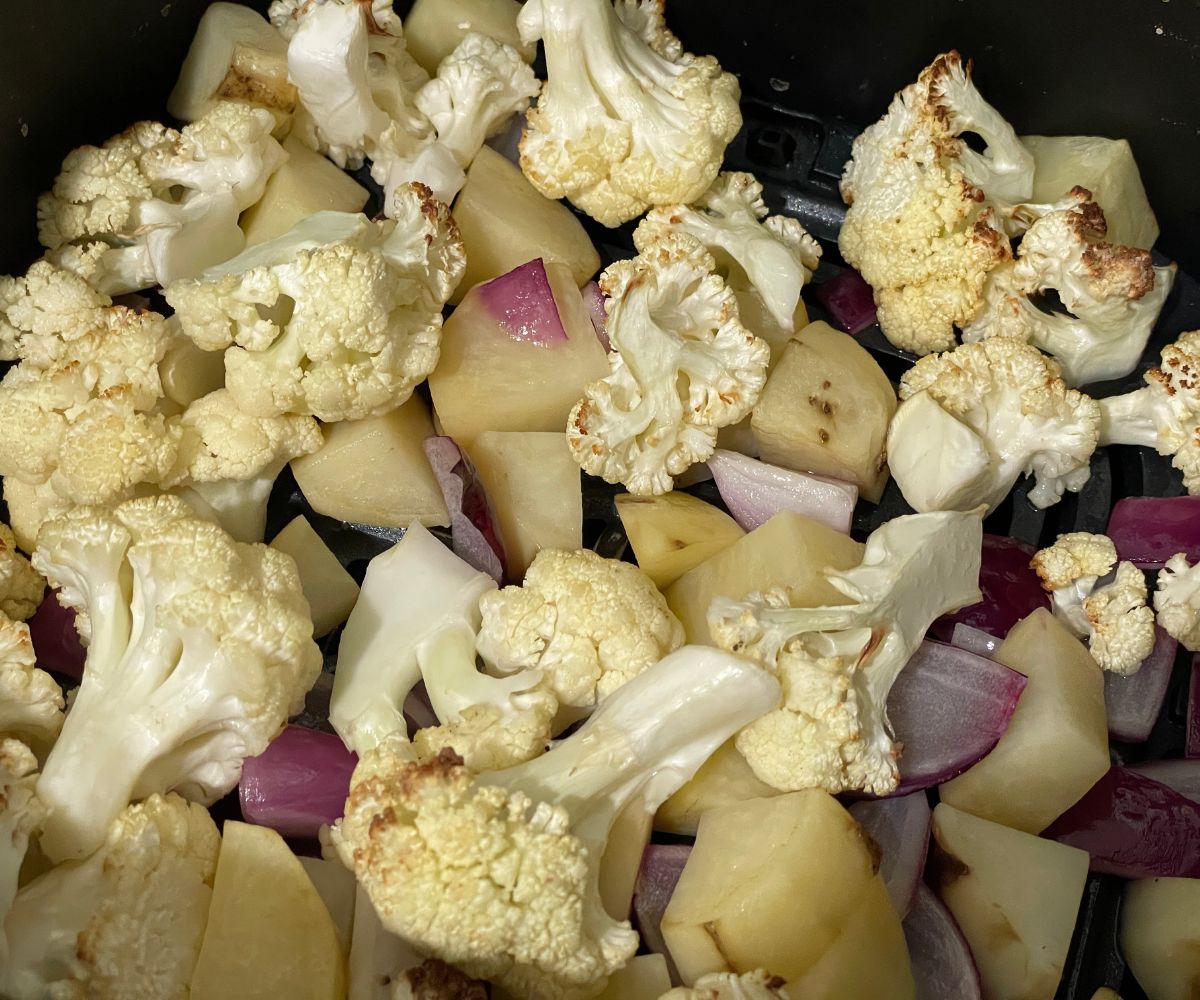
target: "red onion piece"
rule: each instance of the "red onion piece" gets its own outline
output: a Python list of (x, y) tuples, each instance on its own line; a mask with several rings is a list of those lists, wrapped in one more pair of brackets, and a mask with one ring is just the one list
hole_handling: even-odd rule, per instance
[(512, 339), (542, 347), (554, 347), (568, 342), (568, 336), (561, 319), (548, 278), (543, 260), (539, 258), (528, 262), (503, 275), (477, 287), (475, 291), (488, 312)]
[(1183, 797), (1200, 804), (1200, 760), (1190, 759), (1154, 760), (1129, 769), (1134, 772), (1169, 787)]
[(451, 517), (452, 548), (454, 553), (477, 570), (487, 573), (499, 582), (504, 576), (502, 552), (486, 496), (459, 448), (451, 438), (444, 436), (431, 436), (423, 441), (423, 447), (435, 474)]
[(1187, 711), (1185, 741), (1185, 756), (1189, 758), (1200, 758), (1200, 656), (1193, 658), (1189, 681), (1189, 691)]
[(247, 822), (271, 827), (285, 837), (316, 838), (321, 826), (332, 823), (342, 816), (351, 776), (358, 757), (347, 750), (338, 736), (289, 724), (261, 755), (245, 760), (239, 788), (242, 815)]
[(963, 623), (1003, 639), (1015, 623), (1039, 608), (1048, 606), (1048, 599), (1036, 575), (1028, 566), (1036, 550), (1014, 539), (984, 534), (981, 555), (980, 588), (984, 600), (934, 622), (930, 632), (937, 639), (950, 640), (955, 623)]
[(1114, 766), (1073, 806), (1043, 831), (1042, 836), (1085, 850), (1091, 855), (1091, 871), (1129, 878), (1171, 877), (1200, 878), (1200, 805), (1165, 785), (1131, 769)]
[(910, 910), (923, 874), (930, 832), (931, 813), (925, 793), (921, 791), (909, 795), (854, 803), (848, 810), (881, 850), (880, 874), (902, 920)]
[(894, 795), (901, 795), (939, 784), (959, 774), (986, 755), (1004, 734), (1027, 680), (1024, 676), (995, 661), (957, 647), (926, 641), (902, 670), (888, 697), (887, 710), (897, 739), (904, 745), (899, 762), (900, 784)]
[(850, 334), (856, 334), (876, 322), (876, 308), (872, 289), (856, 271), (848, 269), (814, 287), (814, 293), (817, 300), (827, 311), (837, 327)]
[(55, 591), (48, 590), (34, 614), (27, 622), (39, 667), (79, 681), (82, 677), (86, 655), (86, 651), (75, 628), (75, 611), (59, 604)]
[(915, 1000), (982, 1000), (981, 981), (969, 945), (951, 914), (928, 886), (918, 883), (913, 904), (903, 924), (916, 989)]
[(1120, 500), (1113, 508), (1106, 532), (1113, 541), (1120, 559), (1130, 561), (1142, 569), (1160, 569), (1173, 554), (1184, 552), (1192, 564), (1200, 558), (1200, 495), (1169, 498), (1151, 497), (1131, 497)]
[(1001, 641), (994, 636), (984, 631), (962, 623), (955, 623), (951, 638), (951, 644), (987, 658), (992, 658)]
[(1110, 672), (1105, 672), (1105, 699), (1109, 733), (1113, 738), (1127, 742), (1143, 742), (1147, 740), (1162, 708), (1173, 669), (1178, 643), (1162, 629), (1156, 626), (1156, 640), (1153, 650), (1136, 673), (1126, 677)]
[(584, 303), (596, 334), (606, 352), (612, 352), (612, 347), (606, 328), (606, 321), (607, 313), (605, 296), (595, 281), (590, 281), (581, 290)]
[(785, 469), (725, 449), (718, 449), (708, 458), (707, 463), (723, 500), (737, 523), (746, 531), (754, 530), (782, 510), (805, 515), (837, 531), (849, 533), (858, 491), (855, 485)]
[(673, 963), (661, 931), (661, 921), (691, 851), (691, 844), (651, 844), (646, 847), (635, 885), (633, 900), (633, 910), (637, 928), (646, 947), (651, 951), (665, 956), (674, 973)]

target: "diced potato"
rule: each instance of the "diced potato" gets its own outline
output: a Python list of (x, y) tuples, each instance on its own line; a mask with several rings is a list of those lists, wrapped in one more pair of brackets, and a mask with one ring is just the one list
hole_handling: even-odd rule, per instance
[(701, 817), (710, 810), (750, 799), (771, 797), (779, 794), (778, 790), (758, 779), (732, 739), (720, 747), (701, 767), (694, 776), (660, 807), (654, 819), (654, 828), (660, 831), (695, 837)]
[(440, 62), (453, 51), (469, 31), (477, 32), (494, 38), (518, 50), (526, 62), (532, 63), (536, 54), (536, 45), (526, 45), (521, 42), (515, 22), (522, 6), (516, 0), (417, 0), (404, 22), (404, 35), (408, 51), (431, 76), (435, 75)]
[[(1088, 872), (1089, 858), (1086, 852), (994, 823), (955, 809), (943, 802), (934, 809), (932, 824), (933, 848), (930, 861), (934, 888), (957, 921), (970, 946), (980, 973), (984, 996), (992, 1000), (1052, 1000), (1059, 985)], [(1047, 767), (1054, 761), (1053, 756), (1045, 758)]]
[(286, 997), (296, 1000), (340, 1000), (345, 995), (345, 960), (332, 917), (304, 869), (278, 833), (268, 828), (226, 820), (206, 931), (191, 984), (191, 1000), (251, 1000)]
[(351, 942), (355, 908), (356, 882), (353, 873), (339, 861), (307, 857), (298, 857), (300, 862), (326, 907), (333, 922), (343, 954), (348, 954)]
[(165, 397), (182, 409), (191, 403), (223, 387), (225, 382), (224, 351), (203, 351), (188, 337), (180, 335), (172, 338), (159, 366), (159, 371)]
[(671, 982), (665, 957), (657, 954), (637, 955), (629, 961), (625, 967), (610, 976), (605, 989), (596, 1000), (658, 1000), (671, 989)]
[(247, 247), (263, 243), (287, 232), (299, 222), (320, 211), (359, 212), (366, 204), (369, 194), (359, 183), (325, 157), (312, 150), (294, 137), (289, 137), (283, 144), (290, 157), (269, 179), (261, 199), (242, 214), (239, 223), (245, 234)]
[[(453, 215), (463, 238), (467, 259), (466, 273), (452, 302), (458, 303), (474, 285), (493, 279), (538, 256), (567, 265), (577, 285), (583, 285), (599, 270), (600, 258), (580, 221), (564, 204), (546, 198), (531, 185), (519, 168), (487, 145), (480, 150), (467, 171), (467, 179), (453, 206)], [(448, 0), (426, 0), (428, 7)]]
[(958, 809), (1030, 833), (1038, 833), (1079, 800), (1110, 767), (1103, 676), (1085, 647), (1048, 610), (1040, 609), (1016, 624), (996, 651), (995, 659), (1029, 677), (1005, 734), (989, 754), (963, 774), (940, 787), (941, 800)]
[(639, 566), (661, 590), (685, 573), (744, 536), (745, 532), (730, 516), (716, 507), (686, 493), (671, 492), (657, 496), (639, 496), (619, 493), (615, 498), (616, 508)]
[(1060, 200), (1076, 185), (1086, 188), (1104, 211), (1108, 225), (1106, 240), (1119, 244), (1150, 249), (1158, 237), (1159, 227), (1149, 203), (1130, 145), (1127, 140), (1090, 136), (1025, 136), (1020, 139), (1035, 157), (1034, 187), (1031, 202), (1050, 203)]
[(296, 88), (289, 82), (286, 57), (287, 43), (279, 32), (260, 14), (249, 7), (234, 3), (216, 2), (206, 8), (181, 69), (179, 78), (167, 102), (167, 108), (171, 115), (187, 123), (199, 118), (217, 102), (223, 100), (244, 101), (271, 109), (282, 126), (288, 126), (298, 98)]
[(449, 515), (437, 480), (423, 450), (423, 441), (435, 432), (425, 403), (416, 395), (399, 408), (381, 416), (325, 426), (325, 445), (313, 454), (294, 459), (291, 466), (300, 489), (315, 511), (341, 520), (391, 527), (407, 527), (414, 519), (426, 526), (448, 526)]
[(1120, 942), (1121, 952), (1139, 984), (1151, 1000), (1193, 1000), (1200, 995), (1200, 879), (1180, 878), (1155, 878), (1130, 882), (1126, 888), (1121, 913)]
[(844, 603), (847, 598), (828, 583), (823, 571), (827, 567), (843, 571), (859, 564), (864, 547), (848, 537), (802, 515), (791, 512), (781, 512), (756, 529), (683, 575), (664, 592), (668, 605), (685, 627), (688, 643), (712, 644), (707, 623), (708, 607), (716, 596), (726, 596), (738, 601), (751, 593), (777, 587), (786, 587), (794, 606), (813, 606)]
[(752, 416), (752, 426), (762, 460), (791, 469), (824, 475), (855, 483), (866, 500), (878, 501), (887, 479), (885, 447), (888, 426), (897, 406), (896, 395), (888, 379), (871, 355), (852, 337), (818, 321), (795, 334), (772, 371)]
[(653, 817), (636, 796), (617, 817), (611, 829), (600, 864), (600, 894), (606, 910), (614, 919), (623, 920), (630, 917), (634, 889), (643, 854), (650, 839)]
[(304, 595), (310, 606), (315, 638), (323, 636), (347, 619), (357, 599), (359, 587), (302, 514), (288, 524), (270, 543), (273, 547), (290, 555), (296, 562)]
[[(883, 888), (873, 851), (858, 824), (831, 795), (816, 789), (729, 805), (706, 813), (700, 823), (697, 839), (663, 918), (662, 931), (669, 950), (685, 984), (708, 972), (768, 970), (790, 982), (812, 977), (815, 992), (797, 992), (804, 1000), (873, 995), (852, 992), (857, 983), (889, 983), (885, 996), (899, 1000), (912, 996), (912, 980), (899, 919)], [(868, 931), (875, 937), (871, 948), (860, 945)], [(845, 934), (852, 939), (844, 944), (838, 941)]]
[(605, 350), (597, 338), (578, 289), (564, 265), (547, 260), (541, 273), (534, 264), (522, 270), (519, 291), (536, 295), (551, 317), (556, 309), (566, 338), (548, 346), (515, 337), (494, 312), (483, 285), (473, 290), (444, 324), (440, 363), (428, 380), (433, 404), (444, 433), (467, 446), (482, 431), (564, 431), (570, 411), (580, 398), (586, 385), (607, 375), (610, 369)]
[(467, 450), (495, 515), (510, 577), (520, 579), (538, 551), (552, 548), (574, 550), (582, 546), (582, 503), (580, 470), (567, 446), (565, 433), (542, 432), (534, 433), (489, 432), (478, 435)]

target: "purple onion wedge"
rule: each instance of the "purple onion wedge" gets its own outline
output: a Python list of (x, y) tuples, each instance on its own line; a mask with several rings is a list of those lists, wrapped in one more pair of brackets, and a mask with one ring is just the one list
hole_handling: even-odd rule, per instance
[(916, 990), (915, 1000), (982, 1000), (982, 989), (979, 974), (969, 946), (954, 918), (929, 887), (920, 882), (916, 888), (913, 905), (903, 923)]
[(432, 436), (423, 441), (424, 450), (436, 477), (451, 517), (452, 548), (454, 553), (477, 570), (487, 573), (499, 582), (504, 576), (503, 553), (483, 489), (456, 443), (447, 436)]
[(706, 461), (723, 500), (737, 523), (746, 531), (752, 531), (781, 511), (799, 513), (842, 533), (849, 533), (858, 491), (855, 485), (826, 478), (789, 470), (725, 449), (717, 449)]
[(1130, 768), (1134, 772), (1169, 787), (1180, 795), (1200, 805), (1200, 760), (1192, 759), (1166, 759), (1147, 762)]
[(969, 625), (961, 623), (955, 623), (951, 637), (951, 644), (987, 658), (993, 658), (996, 650), (1000, 644), (1000, 640), (988, 633)]
[(1174, 554), (1184, 552), (1192, 564), (1200, 558), (1200, 496), (1168, 497), (1131, 497), (1120, 500), (1113, 508), (1106, 532), (1115, 544), (1120, 559), (1130, 561), (1142, 569), (1158, 569)]
[(598, 284), (592, 280), (581, 289), (583, 300), (593, 327), (600, 342), (606, 352), (611, 352), (612, 348), (606, 326), (607, 312), (606, 299)]
[(543, 260), (538, 258), (478, 287), (475, 291), (488, 312), (513, 340), (544, 347), (551, 347), (568, 342), (568, 336), (560, 317)]
[(814, 287), (814, 293), (817, 300), (826, 310), (837, 327), (850, 334), (856, 334), (876, 322), (876, 307), (871, 287), (856, 271), (848, 269)]
[(48, 590), (34, 614), (27, 622), (39, 667), (75, 680), (81, 680), (86, 656), (86, 651), (75, 628), (75, 611), (59, 604), (55, 591)]
[(1189, 758), (1200, 758), (1200, 655), (1193, 658), (1190, 672), (1185, 737), (1185, 756)]
[(1029, 563), (1035, 552), (1033, 548), (1011, 538), (984, 534), (981, 555), (980, 588), (984, 598), (981, 602), (944, 617), (934, 623), (930, 631), (933, 637), (947, 641), (952, 637), (954, 624), (961, 623), (981, 630), (1002, 639), (1013, 625), (1039, 608), (1048, 606), (1048, 599)]
[(849, 811), (879, 848), (881, 855), (880, 872), (890, 897), (902, 919), (909, 912), (921, 881), (928, 850), (931, 814), (925, 792), (920, 791), (908, 795), (870, 801), (861, 801), (850, 806)]
[(663, 845), (651, 843), (646, 847), (635, 885), (633, 900), (633, 909), (636, 925), (645, 946), (651, 951), (666, 957), (669, 965), (673, 964), (661, 930), (662, 919), (692, 849), (688, 844)]
[(1151, 653), (1135, 674), (1124, 676), (1111, 672), (1105, 674), (1105, 700), (1109, 733), (1115, 739), (1127, 742), (1143, 742), (1147, 740), (1163, 706), (1174, 665), (1178, 643), (1161, 628), (1156, 627), (1156, 641)]

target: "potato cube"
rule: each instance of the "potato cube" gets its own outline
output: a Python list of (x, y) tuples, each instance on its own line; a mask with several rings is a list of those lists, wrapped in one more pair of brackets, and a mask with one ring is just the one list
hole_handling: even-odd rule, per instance
[(1127, 886), (1121, 911), (1120, 944), (1122, 954), (1139, 984), (1151, 1000), (1192, 1000), (1200, 995), (1200, 879), (1182, 878), (1155, 878), (1130, 882)]
[(646, 954), (633, 957), (623, 969), (619, 970), (610, 977), (604, 991), (598, 996), (596, 1000), (658, 1000), (671, 989), (670, 977), (665, 957), (657, 954)]
[(291, 521), (270, 543), (273, 547), (290, 555), (296, 562), (304, 595), (308, 601), (314, 628), (314, 638), (324, 636), (347, 619), (357, 599), (359, 587), (312, 527), (304, 516), (300, 515)]
[(846, 597), (828, 583), (823, 571), (827, 567), (843, 571), (859, 564), (864, 547), (845, 535), (802, 515), (791, 512), (782, 512), (680, 577), (665, 592), (669, 607), (684, 625), (688, 643), (712, 644), (707, 623), (708, 607), (716, 596), (726, 596), (738, 601), (751, 593), (784, 586), (795, 606), (814, 606), (845, 603)]
[(1086, 649), (1048, 610), (1040, 609), (1016, 624), (996, 652), (995, 659), (1029, 678), (1005, 733), (992, 751), (978, 763), (940, 788), (941, 800), (955, 808), (1030, 833), (1038, 833), (1080, 799), (1109, 768), (1108, 742), (1103, 675)]
[(414, 519), (426, 526), (448, 526), (450, 517), (440, 488), (423, 449), (423, 441), (434, 433), (429, 413), (423, 401), (416, 395), (399, 408), (381, 416), (325, 426), (325, 443), (317, 452), (293, 460), (291, 466), (301, 491), (316, 512), (342, 520), (389, 527), (407, 527)]
[(661, 831), (695, 837), (701, 817), (710, 810), (730, 804), (753, 799), (777, 796), (779, 791), (758, 779), (732, 739), (720, 747), (701, 767), (694, 776), (660, 807), (654, 818), (654, 828)]
[(225, 381), (224, 351), (204, 351), (188, 337), (180, 335), (171, 339), (159, 367), (159, 372), (165, 398), (178, 406), (181, 410), (197, 400), (224, 387)]
[(514, 579), (522, 578), (529, 564), (540, 549), (579, 549), (582, 544), (582, 503), (580, 470), (567, 446), (565, 433), (542, 432), (526, 433), (488, 431), (480, 435), (466, 448), (495, 515), (501, 542), (504, 548), (509, 576)]
[(617, 817), (610, 831), (600, 865), (600, 893), (605, 909), (614, 919), (624, 920), (630, 917), (633, 894), (643, 854), (650, 839), (653, 816), (635, 796)]
[(686, 493), (671, 492), (656, 496), (639, 496), (619, 493), (615, 498), (615, 506), (639, 566), (661, 590), (686, 572), (744, 536), (745, 532), (730, 516), (716, 507)]
[(992, 1000), (1052, 1000), (1059, 985), (1088, 872), (1089, 859), (1086, 852), (982, 819), (942, 803), (934, 809), (932, 824), (933, 845), (930, 861), (934, 887), (956, 920), (970, 946), (980, 972), (984, 996)]
[(283, 144), (289, 159), (269, 178), (262, 199), (242, 214), (239, 223), (245, 234), (247, 247), (271, 240), (287, 232), (299, 222), (320, 211), (359, 212), (365, 205), (370, 194), (359, 183), (325, 157), (312, 150), (294, 137), (289, 137)]
[(888, 379), (871, 355), (852, 337), (818, 321), (795, 334), (772, 371), (752, 416), (752, 426), (762, 460), (788, 468), (825, 475), (857, 484), (864, 499), (878, 501), (887, 479), (885, 446), (888, 426), (897, 406), (896, 395)]
[(356, 883), (353, 873), (339, 861), (308, 857), (298, 857), (299, 861), (325, 905), (336, 929), (343, 954), (348, 954), (351, 942), (356, 896)]
[(586, 283), (600, 267), (600, 258), (578, 218), (562, 203), (548, 199), (535, 189), (518, 167), (487, 145), (480, 150), (467, 171), (467, 179), (453, 206), (453, 215), (461, 233), (467, 256), (466, 272), (451, 302), (458, 303), (473, 286), (504, 274), (537, 257), (566, 264), (578, 286)]
[(515, 0), (417, 0), (404, 22), (404, 37), (409, 54), (431, 75), (435, 75), (440, 62), (454, 50), (469, 30), (487, 35), (518, 50), (526, 62), (532, 63), (536, 53), (536, 45), (526, 45), (521, 42), (515, 22), (522, 6)]

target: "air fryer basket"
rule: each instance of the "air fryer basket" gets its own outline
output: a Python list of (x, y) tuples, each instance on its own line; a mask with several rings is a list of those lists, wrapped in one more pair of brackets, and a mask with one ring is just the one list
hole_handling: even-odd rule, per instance
[[(841, 269), (835, 238), (844, 212), (836, 184), (854, 136), (938, 52), (953, 47), (977, 60), (980, 88), (1022, 134), (1104, 134), (1130, 139), (1162, 230), (1158, 256), (1179, 261), (1181, 272), (1138, 373), (1091, 389), (1102, 396), (1135, 388), (1162, 346), (1186, 330), (1200, 328), (1200, 286), (1187, 272), (1200, 273), (1200, 200), (1194, 189), (1200, 146), (1200, 0), (1095, 0), (1085, 5), (1062, 0), (1026, 5), (996, 0), (911, 0), (906, 5), (854, 0), (819, 5), (797, 0), (668, 0), (668, 21), (692, 52), (711, 52), (742, 79), (745, 126), (728, 151), (726, 168), (753, 171), (763, 183), (771, 210), (797, 216), (826, 248), (817, 283)], [(0, 155), (6, 238), (0, 250), (0, 274), (22, 271), (37, 254), (33, 205), (67, 150), (84, 142), (98, 142), (141, 117), (158, 117), (206, 0), (117, 0), (40, 4), (9, 0), (7, 31), (0, 38), (0, 123), (6, 132)], [(986, 522), (985, 530), (1040, 546), (1069, 530), (1104, 531), (1112, 505), (1122, 496), (1177, 496), (1183, 489), (1168, 460), (1138, 448), (1109, 448), (1095, 456), (1086, 489), (1044, 512), (1034, 509), (1020, 487)], [(1092, 875), (1087, 885), (1058, 1000), (1089, 1000), (1099, 986), (1114, 986), (1126, 1000), (1145, 998), (1122, 963), (1116, 941), (1122, 880)], [(286, 472), (271, 499), (268, 538), (297, 513), (304, 513), (355, 575), (400, 532), (337, 522), (313, 513)], [(1184, 654), (1177, 664), (1162, 714), (1146, 744), (1112, 744), (1115, 761), (1130, 762), (1182, 754), (1190, 657)], [(608, 556), (626, 556), (627, 544), (613, 504), (614, 488), (584, 477), (585, 542)], [(893, 482), (878, 505), (860, 503), (853, 530), (858, 538), (908, 509)], [(911, 363), (872, 327), (859, 337), (893, 379)], [(630, 226), (610, 231), (586, 221), (605, 262), (631, 253)], [(691, 488), (709, 502), (721, 503), (711, 482)], [(337, 633), (325, 640), (326, 670), (332, 670)], [(315, 692), (309, 722), (326, 726)]]

